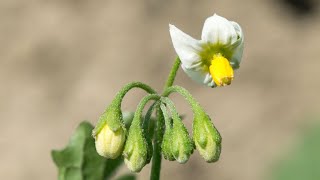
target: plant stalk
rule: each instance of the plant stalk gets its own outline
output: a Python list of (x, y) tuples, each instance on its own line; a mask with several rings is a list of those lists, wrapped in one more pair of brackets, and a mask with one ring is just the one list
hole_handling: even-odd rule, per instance
[[(164, 131), (164, 119), (159, 105), (158, 104), (157, 111), (157, 121), (154, 133), (153, 153), (152, 162), (151, 172), (150, 176), (150, 180), (159, 180), (160, 178), (161, 164), (162, 158), (161, 151), (161, 147)], [(167, 88), (171, 87), (173, 85), (176, 75), (181, 63), (179, 57), (177, 57), (172, 67), (167, 80), (165, 84), (163, 92), (165, 92)]]

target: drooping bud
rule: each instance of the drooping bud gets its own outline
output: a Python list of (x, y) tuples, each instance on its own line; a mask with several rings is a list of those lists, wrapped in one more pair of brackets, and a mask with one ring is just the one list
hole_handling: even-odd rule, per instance
[(194, 146), (192, 140), (189, 136), (189, 134), (183, 123), (182, 124), (181, 119), (174, 119), (174, 121), (172, 131), (172, 145), (171, 150), (172, 148), (172, 153), (175, 159), (180, 163), (186, 163), (193, 152)]
[(152, 141), (146, 138), (146, 133), (147, 135), (149, 134), (143, 130), (145, 129), (143, 128), (148, 129), (145, 123), (143, 126), (143, 122), (142, 113), (145, 106), (150, 100), (157, 100), (161, 97), (160, 96), (156, 94), (149, 94), (142, 98), (135, 112), (133, 120), (130, 127), (129, 132), (123, 153), (124, 159), (127, 166), (131, 171), (136, 172), (140, 172), (143, 167), (148, 163), (149, 163), (152, 156), (152, 147), (147, 143), (150, 142)]
[(167, 104), (171, 110), (173, 123), (172, 122), (170, 118), (169, 120), (168, 114), (166, 108), (163, 103), (162, 105), (161, 103), (161, 109), (164, 115), (166, 124), (166, 128), (163, 139), (162, 146), (162, 152), (165, 158), (172, 161), (172, 160), (176, 160), (180, 163), (183, 163), (187, 162), (190, 156), (193, 152), (194, 147), (193, 144), (192, 140), (189, 136), (189, 134), (187, 130), (181, 120), (172, 101), (168, 98), (162, 98), (161, 100)]
[(162, 147), (162, 155), (163, 153), (165, 159), (172, 161), (176, 160), (178, 162), (182, 164), (187, 162), (190, 156), (193, 152), (194, 146), (192, 141), (187, 131), (184, 126), (182, 127), (175, 127), (166, 131), (163, 138)]
[(143, 130), (139, 124), (132, 124), (129, 130), (129, 135), (128, 135), (124, 150), (123, 152), (124, 160), (127, 166), (131, 171), (136, 172), (140, 172), (142, 168), (146, 165), (148, 157), (148, 145), (146, 140), (143, 135)]
[(116, 159), (122, 152), (126, 136), (126, 129), (123, 123), (122, 117), (122, 113), (118, 101), (113, 101), (109, 107), (106, 110), (100, 117), (98, 122), (94, 130), (93, 131), (93, 136), (95, 139), (96, 149), (99, 155), (103, 156), (110, 159)]
[(96, 134), (95, 141), (96, 151), (97, 151), (99, 155), (103, 156), (110, 159), (115, 159), (122, 153), (123, 147), (125, 140), (125, 129), (122, 127), (115, 131), (115, 132), (110, 129), (107, 123), (97, 135)]
[(194, 114), (193, 129), (193, 139), (195, 143), (196, 148), (199, 152), (202, 157), (208, 162), (213, 162), (218, 161), (219, 157), (220, 157), (221, 147), (221, 137), (218, 131), (214, 126), (211, 121), (210, 117), (199, 107), (199, 109), (195, 109), (196, 113)]

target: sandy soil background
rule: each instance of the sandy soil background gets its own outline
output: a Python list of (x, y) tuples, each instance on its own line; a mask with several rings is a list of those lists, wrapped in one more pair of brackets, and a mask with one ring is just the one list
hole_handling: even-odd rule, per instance
[[(228, 87), (212, 89), (199, 85), (189, 79), (181, 70), (178, 74), (176, 84), (186, 87), (207, 110), (223, 137), (223, 149), (220, 161), (214, 164), (208, 164), (203, 161), (196, 151), (186, 165), (164, 161), (162, 175), (163, 179), (181, 179), (253, 180), (262, 179), (277, 158), (288, 149), (303, 128), (313, 123), (308, 117), (319, 113), (320, 103), (319, 59), (320, 55), (320, 16), (318, 12), (306, 17), (298, 17), (275, 0), (242, 0), (205, 1), (187, 0), (139, 0), (135, 1), (107, 0), (33, 0), (29, 1), (9, 0), (0, 0), (0, 161), (0, 179), (17, 180), (56, 179), (57, 171), (50, 157), (50, 150), (64, 147), (78, 123), (85, 119), (94, 123), (120, 88), (128, 82), (138, 80), (149, 84), (160, 91), (175, 57), (168, 30), (168, 23), (173, 24), (195, 37), (199, 38), (204, 20), (214, 13), (239, 22), (245, 34), (245, 50), (241, 66), (232, 85)], [(123, 106), (123, 110), (133, 110), (143, 94), (140, 90), (128, 95)], [(181, 97), (174, 97), (180, 112), (187, 114), (187, 123), (190, 128), (191, 111)], [(139, 179), (148, 179), (150, 167), (146, 166), (139, 175)], [(122, 172), (129, 171), (123, 166)]]

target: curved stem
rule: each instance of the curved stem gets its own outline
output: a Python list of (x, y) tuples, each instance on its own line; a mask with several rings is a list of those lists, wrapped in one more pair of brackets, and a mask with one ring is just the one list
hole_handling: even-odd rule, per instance
[(121, 123), (124, 123), (122, 119), (122, 117), (121, 104), (124, 97), (131, 89), (135, 88), (139, 88), (144, 90), (148, 93), (150, 94), (154, 94), (158, 93), (149, 86), (143, 83), (139, 82), (131, 82), (123, 87), (116, 95), (115, 97), (105, 111), (100, 117), (98, 122), (94, 130), (93, 129), (93, 134), (94, 136), (103, 128), (105, 123), (106, 123), (108, 118), (106, 118), (107, 114), (111, 112), (112, 116), (118, 118), (112, 118), (108, 120), (109, 126), (113, 131), (116, 131), (121, 125)]
[(149, 108), (144, 118), (143, 126), (143, 130), (144, 129), (149, 132), (149, 126), (152, 114), (158, 103), (156, 102), (154, 102)]
[(142, 113), (145, 106), (150, 100), (158, 100), (162, 97), (157, 94), (150, 94), (143, 97), (143, 98), (140, 102), (135, 112), (134, 118), (132, 124), (137, 124), (138, 122), (140, 126), (141, 126), (143, 122), (141, 121), (142, 119)]
[(163, 96), (165, 96), (165, 97), (170, 95), (171, 93), (176, 92), (183, 96), (188, 102), (192, 107), (192, 110), (199, 108), (201, 108), (201, 106), (199, 104), (188, 91), (184, 88), (180, 86), (172, 86), (168, 88), (164, 91), (166, 92), (163, 92)]
[(116, 104), (121, 107), (121, 104), (122, 100), (127, 93), (132, 89), (135, 88), (139, 88), (145, 90), (147, 93), (152, 94), (157, 94), (157, 92), (148, 85), (140, 82), (132, 82), (130, 83), (129, 83), (122, 88), (117, 94), (113, 101), (117, 102)]
[(173, 102), (168, 98), (166, 97), (162, 97), (160, 100), (168, 106), (169, 108), (173, 119), (180, 119), (179, 115), (175, 107)]
[(171, 129), (171, 121), (169, 116), (167, 110), (166, 106), (163, 104), (160, 105), (160, 106), (165, 122), (165, 124), (166, 130)]
[[(159, 106), (157, 108), (157, 118), (158, 118), (155, 129), (153, 148), (153, 154), (151, 171), (150, 180), (160, 180), (161, 162), (162, 161), (161, 148), (162, 140), (164, 132), (164, 120), (163, 115)], [(172, 86), (181, 63), (179, 57), (177, 57), (172, 67), (167, 80), (164, 87), (164, 92), (168, 87)]]

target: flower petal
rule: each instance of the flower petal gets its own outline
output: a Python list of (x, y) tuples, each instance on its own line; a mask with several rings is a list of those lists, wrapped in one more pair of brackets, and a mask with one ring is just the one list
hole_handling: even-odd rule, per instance
[(211, 75), (208, 70), (205, 69), (205, 67), (201, 67), (189, 69), (187, 68), (182, 64), (181, 66), (182, 68), (189, 77), (195, 81), (201, 84), (204, 84), (210, 87), (214, 87), (216, 86), (213, 80)]
[(239, 65), (241, 61), (243, 52), (244, 42), (244, 36), (241, 28), (240, 25), (235, 22), (231, 22), (237, 34), (238, 38), (238, 40), (233, 44), (231, 45), (235, 47), (234, 52), (234, 53), (231, 59), (230, 60), (231, 65), (236, 69), (239, 68)]
[(202, 34), (202, 40), (207, 43), (211, 43), (214, 44), (218, 43), (225, 44), (230, 44), (234, 43), (237, 39), (237, 34), (235, 29), (232, 23), (226, 19), (216, 14), (214, 14), (214, 15), (206, 19), (206, 20), (203, 27)]
[(172, 42), (176, 52), (178, 55), (183, 65), (188, 68), (192, 68), (198, 64), (201, 63), (201, 59), (199, 55), (198, 56), (198, 52), (202, 50), (202, 49), (201, 45), (199, 41), (186, 34), (177, 28), (173, 25), (170, 24), (169, 26)]

